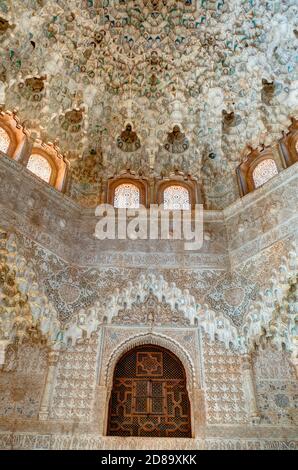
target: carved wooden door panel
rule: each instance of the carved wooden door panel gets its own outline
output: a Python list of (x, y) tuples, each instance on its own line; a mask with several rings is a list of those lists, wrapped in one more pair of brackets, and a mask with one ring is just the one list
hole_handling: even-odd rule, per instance
[(119, 361), (115, 369), (113, 387), (109, 407), (108, 435), (119, 436), (177, 437), (191, 437), (190, 412), (190, 407), (186, 385), (185, 373), (182, 364), (170, 351), (151, 345), (136, 348), (123, 356)]

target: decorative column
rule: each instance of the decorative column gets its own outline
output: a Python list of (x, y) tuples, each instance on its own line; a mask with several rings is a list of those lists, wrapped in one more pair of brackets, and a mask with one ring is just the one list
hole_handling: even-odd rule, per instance
[(298, 335), (293, 338), (293, 346), (294, 346), (292, 354), (290, 359), (295, 369), (297, 377), (298, 379)]
[(109, 391), (105, 385), (97, 385), (95, 392), (96, 394), (96, 410), (95, 414), (96, 424), (96, 430), (101, 437), (106, 435), (108, 416), (109, 406), (109, 399), (110, 395)]
[(245, 354), (242, 358), (242, 371), (244, 383), (244, 391), (249, 414), (250, 418), (252, 424), (258, 424), (260, 421), (260, 419), (257, 406), (253, 373), (251, 358), (251, 354)]
[(294, 366), (297, 377), (298, 379), (298, 357), (294, 358), (293, 359), (292, 357), (291, 362), (293, 365)]
[(0, 366), (3, 366), (5, 363), (5, 356), (7, 347), (9, 343), (9, 341), (7, 340), (0, 340)]
[(48, 357), (48, 370), (44, 389), (39, 414), (39, 419), (44, 420), (48, 419), (50, 402), (52, 394), (53, 384), (59, 357), (59, 351), (50, 351)]
[(93, 417), (93, 421), (95, 428), (95, 432), (101, 436), (106, 436), (107, 423), (109, 404), (109, 398), (110, 396), (108, 388), (105, 382), (105, 374), (103, 360), (103, 356), (105, 345), (106, 327), (102, 326), (99, 331), (98, 338), (99, 352), (98, 350), (96, 381), (97, 379), (97, 384), (95, 388), (95, 396)]
[(198, 386), (195, 386), (192, 391), (188, 391), (189, 397), (190, 402), (193, 415), (192, 418), (192, 431), (193, 437), (201, 442), (203, 442), (205, 438), (206, 422), (206, 412), (205, 393), (203, 389), (198, 388)]

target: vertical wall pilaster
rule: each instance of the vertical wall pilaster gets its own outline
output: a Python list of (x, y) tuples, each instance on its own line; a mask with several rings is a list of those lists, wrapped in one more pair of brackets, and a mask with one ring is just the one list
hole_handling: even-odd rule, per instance
[(189, 396), (190, 404), (192, 412), (192, 437), (198, 439), (204, 439), (205, 435), (206, 417), (206, 407), (204, 390), (196, 387), (190, 393), (189, 391)]
[(48, 419), (50, 403), (51, 399), (56, 370), (59, 358), (59, 351), (50, 351), (48, 357), (48, 369), (42, 399), (39, 414), (39, 419), (44, 420)]
[(242, 370), (245, 396), (249, 417), (252, 424), (259, 424), (260, 419), (257, 406), (255, 385), (254, 381), (252, 363), (252, 359), (250, 354), (246, 354), (242, 356)]
[(109, 400), (110, 394), (108, 391), (107, 387), (104, 385), (99, 385), (96, 387), (96, 391), (98, 403), (98, 424), (99, 432), (101, 436), (105, 436), (107, 433), (107, 426), (109, 411)]
[(29, 140), (27, 136), (25, 136), (23, 140), (20, 142), (15, 150), (13, 158), (21, 163), (25, 166), (27, 166), (28, 161), (30, 157), (33, 146), (33, 141)]
[(298, 378), (298, 357), (293, 357), (291, 360), (291, 362), (293, 365), (294, 366), (297, 378)]
[(9, 343), (9, 341), (7, 340), (0, 340), (0, 366), (3, 366), (5, 362), (5, 358), (7, 347)]

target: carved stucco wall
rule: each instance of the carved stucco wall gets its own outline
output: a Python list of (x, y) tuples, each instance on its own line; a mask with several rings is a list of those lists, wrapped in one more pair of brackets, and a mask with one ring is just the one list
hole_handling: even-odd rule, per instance
[(94, 405), (96, 381), (96, 371), (98, 344), (98, 339), (95, 335), (91, 340), (70, 348), (60, 354), (60, 359), (58, 363), (51, 404), (50, 418), (68, 421), (68, 420), (75, 421), (90, 422)]
[[(225, 214), (209, 214), (206, 222), (211, 238), (204, 247), (204, 253), (184, 254), (177, 245), (164, 244), (168, 251), (163, 252), (158, 242), (160, 253), (147, 253), (143, 243), (121, 246), (115, 243), (105, 245), (102, 252), (90, 239), (91, 215), (76, 212), (77, 208), (63, 197), (41, 186), (42, 205), (36, 195), (23, 213), (23, 201), (12, 191), (9, 202), (1, 186), (1, 208), (5, 233), (3, 249), (10, 269), (16, 271), (16, 282), (21, 292), (27, 295), (34, 322), (40, 321), (45, 333), (51, 323), (52, 337), (59, 336), (62, 348), (57, 363), (53, 366), (52, 383), (43, 420), (40, 413), (48, 368), (45, 350), (24, 343), (19, 349), (17, 369), (9, 371), (4, 368), (0, 373), (0, 383), (4, 390), (0, 407), (0, 448), (119, 448), (126, 445), (149, 448), (153, 441), (133, 439), (125, 444), (105, 436), (105, 413), (114, 365), (121, 352), (144, 341), (155, 342), (169, 348), (181, 358), (187, 372), (195, 425), (194, 439), (184, 442), (175, 440), (158, 442), (161, 448), (220, 448), (290, 448), (297, 445), (296, 390), (297, 379), (287, 361), (294, 359), (289, 351), (284, 359), (277, 353), (259, 351), (254, 363), (253, 374), (260, 420), (257, 424), (251, 425), (251, 415), (244, 391), (245, 376), (242, 366), (242, 352), (236, 343), (247, 328), (253, 342), (261, 342), (262, 328), (269, 326), (277, 301), (281, 307), (288, 300), (289, 280), (297, 271), (297, 256), (291, 248), (297, 236), (294, 171), (289, 169), (286, 177), (282, 174), (265, 189), (246, 198), (252, 205), (251, 210), (243, 203), (236, 205)], [(277, 220), (266, 209), (276, 190), (282, 198)], [(164, 325), (159, 325), (155, 318), (146, 316), (151, 307), (158, 311)], [(234, 232), (246, 213), (252, 214), (243, 231)], [(8, 352), (5, 367), (14, 362), (12, 352)], [(69, 249), (73, 239), (68, 237), (72, 230), (78, 245)], [(75, 251), (83, 256), (76, 265), (73, 255)], [(47, 196), (58, 203), (47, 208)], [(87, 222), (80, 233), (78, 218)], [(259, 219), (263, 221), (255, 231), (254, 223)], [(34, 178), (23, 181), (29, 188)], [(61, 224), (61, 220), (66, 220), (67, 234)], [(227, 245), (225, 231), (231, 234)], [(268, 318), (257, 318), (265, 311)], [(20, 401), (14, 401), (13, 389)], [(86, 257), (85, 246), (90, 250)], [(196, 385), (194, 394), (191, 383)]]
[(0, 372), (0, 417), (12, 420), (20, 420), (37, 419), (38, 417), (47, 368), (47, 349), (41, 349), (39, 345), (35, 345), (29, 343), (10, 348), (7, 354), (7, 360), (5, 365)]
[(93, 210), (82, 209), (67, 197), (49, 187), (16, 162), (2, 156), (0, 160), (0, 175), (2, 183), (0, 189), (1, 225), (5, 228), (12, 228), (60, 257), (69, 263), (83, 266), (122, 267), (149, 268), (153, 265), (170, 268), (189, 269), (203, 269), (229, 270), (231, 266), (236, 268), (256, 254), (282, 239), (297, 236), (297, 164), (291, 166), (261, 188), (238, 201), (223, 211), (204, 211), (204, 228), (205, 238), (202, 250), (195, 252), (185, 252), (184, 243), (179, 241), (151, 240), (149, 251), (147, 241), (139, 240), (134, 241), (126, 240), (120, 241), (106, 240), (100, 241), (93, 237), (97, 220)]
[(228, 350), (218, 342), (211, 343), (205, 335), (203, 343), (204, 377), (204, 387), (205, 393), (207, 422), (211, 424), (240, 424), (244, 425), (248, 420), (243, 387), (243, 380), (241, 366), (241, 357), (236, 351)]
[(268, 348), (265, 350), (259, 351), (254, 358), (254, 367), (257, 401), (260, 414), (261, 422), (265, 424), (282, 425), (298, 425), (298, 388), (297, 377), (294, 369), (287, 356), (283, 353)]
[[(54, 448), (58, 449), (119, 448), (150, 448), (152, 441), (144, 439), (137, 440), (132, 438), (124, 443), (119, 439), (102, 437), (98, 429), (96, 407), (103, 415), (107, 409), (107, 400), (101, 401), (100, 391), (97, 385), (100, 362), (103, 366), (102, 371), (103, 376), (114, 352), (117, 356), (118, 349), (116, 343), (103, 358), (98, 357), (98, 351), (102, 351), (101, 344), (102, 335), (97, 335), (89, 340), (68, 349), (60, 354), (51, 402), (51, 414), (43, 428), (37, 418), (46, 367), (46, 351), (31, 346), (21, 347), (22, 360), (15, 372), (1, 371), (0, 376), (1, 385), (10, 391), (10, 397), (1, 402), (0, 433), (0, 448)], [(193, 448), (293, 448), (297, 429), (292, 420), (288, 421), (287, 414), (293, 416), (293, 407), (296, 399), (293, 387), (297, 382), (292, 372), (285, 368), (284, 357), (279, 364), (270, 362), (275, 354), (270, 353), (261, 364), (257, 362), (255, 374), (257, 396), (261, 417), (260, 425), (251, 426), (248, 421), (242, 385), (241, 358), (218, 342), (211, 343), (206, 336), (202, 335), (201, 353), (204, 360), (201, 370), (204, 399), (199, 403), (205, 407), (207, 432), (205, 439), (198, 431), (195, 439), (185, 440), (162, 440), (152, 448), (184, 449)], [(122, 340), (132, 346), (137, 343), (136, 339), (138, 335), (140, 343), (150, 337), (145, 331), (127, 331), (123, 331)], [(282, 419), (276, 419), (277, 411), (274, 399), (276, 392), (283, 395)], [(180, 338), (182, 348), (186, 332), (177, 330), (173, 335), (178, 343)], [(262, 367), (272, 366), (270, 370), (264, 377)], [(19, 398), (26, 387), (26, 399)], [(191, 395), (191, 406), (194, 407), (194, 395)], [(200, 412), (200, 422), (204, 424), (203, 416)], [(5, 429), (10, 430), (9, 437), (4, 433)], [(168, 341), (166, 346), (170, 347), (172, 339)], [(279, 369), (279, 376), (272, 376)], [(13, 434), (10, 422), (14, 423)], [(289, 409), (283, 405), (288, 401)], [(166, 336), (171, 335), (167, 329)], [(112, 336), (114, 328), (109, 332)], [(7, 382), (8, 374), (12, 374)], [(263, 423), (263, 416), (267, 417)]]

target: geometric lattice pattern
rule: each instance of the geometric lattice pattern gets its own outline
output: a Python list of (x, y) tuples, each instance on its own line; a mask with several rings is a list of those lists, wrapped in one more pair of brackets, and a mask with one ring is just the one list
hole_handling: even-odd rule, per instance
[(10, 139), (7, 133), (4, 129), (0, 127), (0, 151), (3, 151), (1, 152), (6, 153), (10, 144)]
[(271, 159), (266, 159), (257, 165), (253, 172), (253, 179), (255, 187), (256, 188), (260, 187), (276, 175), (278, 174), (278, 170), (275, 161)]
[(213, 343), (208, 341), (207, 337), (205, 337), (204, 344), (204, 363), (205, 375), (204, 379), (206, 394), (207, 420), (209, 424), (242, 424), (247, 421), (241, 367), (241, 357), (230, 350), (226, 350), (219, 342)]
[(190, 412), (190, 407), (186, 385), (186, 380), (183, 367), (179, 360), (170, 352), (159, 347), (149, 345), (133, 349), (122, 357), (115, 368), (113, 387), (110, 401), (108, 431), (108, 435), (119, 436), (176, 437), (191, 437)]
[(50, 165), (46, 159), (46, 158), (36, 154), (34, 154), (30, 156), (27, 166), (27, 169), (43, 180), (48, 183), (50, 180), (52, 170)]
[(285, 354), (267, 347), (266, 349), (259, 352), (255, 355), (254, 362), (254, 369), (256, 380), (256, 395), (258, 408), (262, 424), (270, 425), (285, 425), (283, 426), (295, 425), (297, 421), (298, 403), (298, 387), (296, 375), (294, 370)]
[(190, 210), (189, 194), (188, 190), (182, 186), (176, 185), (172, 185), (165, 189), (164, 194), (164, 210)]
[(140, 193), (138, 188), (133, 184), (121, 184), (115, 189), (114, 202), (114, 208), (128, 208), (132, 209), (139, 208), (140, 200)]
[(68, 421), (83, 420), (88, 423), (92, 418), (93, 414), (93, 403), (92, 398), (96, 384), (97, 337), (96, 336), (82, 344), (78, 345), (74, 348), (69, 348), (62, 353), (60, 357), (56, 375), (51, 412), (51, 419), (58, 420), (64, 419)]

